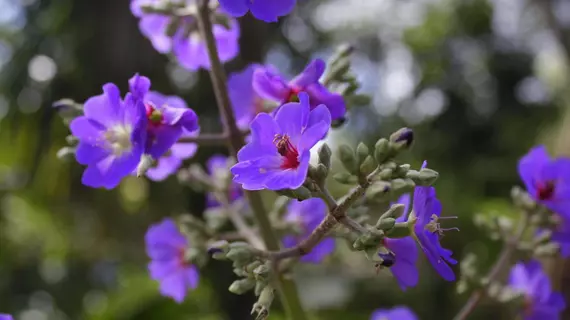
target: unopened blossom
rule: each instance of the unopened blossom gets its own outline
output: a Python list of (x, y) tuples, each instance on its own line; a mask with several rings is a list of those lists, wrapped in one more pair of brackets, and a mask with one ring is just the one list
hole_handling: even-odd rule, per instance
[(307, 175), (310, 157), (310, 150), (317, 142), (325, 137), (331, 124), (330, 114), (326, 106), (321, 105), (311, 110), (309, 99), (307, 93), (299, 93), (300, 102), (286, 103), (277, 111), (274, 117), (266, 113), (259, 113), (251, 124), (251, 141), (238, 152), (238, 163), (231, 168), (234, 180), (247, 190), (255, 190), (268, 189), (272, 190), (295, 189), (303, 184)]
[(517, 263), (511, 270), (509, 280), (509, 286), (514, 290), (524, 295), (524, 306), (520, 311), (520, 315), (526, 320), (556, 320), (561, 318), (560, 315), (566, 306), (563, 297), (560, 293), (553, 292), (550, 281), (547, 275), (543, 270), (541, 264), (536, 260), (532, 260), (525, 263)]
[[(286, 248), (293, 247), (312, 233), (326, 216), (328, 209), (323, 200), (319, 198), (312, 198), (302, 201), (292, 200), (287, 208), (287, 212), (285, 216), (285, 221), (293, 224), (302, 231), (299, 235), (289, 235), (284, 237), (282, 241)], [(308, 253), (301, 258), (301, 261), (311, 263), (318, 263), (333, 252), (335, 247), (335, 241), (331, 238), (325, 238)]]
[(119, 90), (116, 85), (110, 83), (103, 85), (103, 94), (88, 99), (84, 104), (84, 115), (76, 118), (70, 123), (70, 129), (72, 133), (79, 141), (76, 153), (76, 158), (79, 163), (87, 166), (82, 178), (82, 183), (87, 186), (98, 188), (102, 187), (111, 189), (118, 185), (122, 178), (132, 173), (137, 166), (143, 153), (146, 140), (146, 121), (144, 104), (129, 93), (122, 100)]
[(13, 320), (13, 317), (11, 315), (5, 314), (0, 314), (0, 320)]
[(287, 81), (278, 71), (270, 67), (264, 67), (256, 68), (253, 77), (253, 86), (255, 90), (262, 98), (274, 101), (281, 104), (298, 101), (300, 92), (305, 92), (309, 95), (311, 108), (324, 104), (329, 110), (333, 121), (344, 117), (346, 110), (344, 99), (340, 94), (332, 93), (322, 84), (318, 81), (325, 71), (326, 65), (324, 61), (319, 59), (315, 59), (309, 63), (301, 73), (291, 81)]
[(223, 9), (231, 15), (236, 17), (240, 17), (244, 15), (249, 11), (251, 11), (252, 15), (258, 19), (268, 22), (273, 22), (277, 21), (279, 17), (289, 14), (295, 6), (297, 0), (281, 0), (277, 1), (271, 0), (257, 0), (253, 1), (249, 0), (218, 0)]
[[(131, 0), (131, 11), (136, 17), (140, 18), (139, 27), (143, 35), (149, 38), (154, 48), (159, 52), (165, 54), (172, 53), (176, 58), (180, 65), (189, 70), (196, 70), (200, 68), (210, 69), (210, 64), (205, 43), (198, 31), (196, 19), (190, 16), (186, 17), (172, 17), (164, 14), (154, 13), (145, 13), (142, 9), (143, 6), (154, 5), (160, 4), (161, 0)], [(214, 24), (212, 30), (216, 41), (219, 57), (222, 62), (228, 61), (234, 58), (239, 52), (239, 44), (238, 42), (240, 34), (239, 25), (235, 19), (227, 17), (228, 21), (229, 29), (220, 24)], [(195, 0), (180, 0), (172, 2), (176, 2), (182, 7), (195, 5)], [(223, 15), (219, 12), (215, 14)]]
[(371, 316), (370, 320), (417, 320), (418, 318), (408, 307), (402, 306), (397, 306), (391, 309), (379, 309), (375, 310)]
[[(441, 229), (439, 220), (444, 219), (441, 216), (442, 207), (440, 202), (437, 198), (435, 188), (431, 187), (423, 187), (417, 186), (414, 191), (413, 204), (414, 219), (416, 220), (414, 226), (414, 235), (417, 239), (422, 250), (432, 265), (436, 270), (445, 280), (450, 281), (455, 280), (455, 275), (449, 264), (455, 264), (458, 262), (451, 257), (452, 253), (451, 251), (442, 247), (439, 240), (444, 231), (451, 230), (457, 230), (456, 228), (446, 229)], [(421, 168), (427, 166), (426, 161)]]
[[(147, 136), (144, 153), (158, 159), (168, 151), (180, 138), (184, 134), (194, 133), (199, 129), (197, 116), (193, 110), (188, 108), (181, 98), (174, 96), (165, 96), (156, 92), (149, 91), (150, 85), (150, 79), (137, 75), (129, 81), (130, 90), (134, 97), (143, 101), (145, 109)], [(191, 146), (191, 151), (195, 151), (195, 146)]]
[(161, 222), (150, 227), (147, 232), (145, 237), (147, 253), (151, 260), (148, 266), (151, 278), (159, 282), (161, 294), (165, 296), (170, 297), (180, 304), (183, 301), (188, 291), (196, 288), (199, 280), (199, 274), (197, 268), (185, 259), (185, 253), (189, 246), (188, 240), (181, 234), (177, 226), (173, 220), (167, 218)]
[[(209, 175), (216, 181), (223, 180), (227, 179), (229, 174), (228, 167), (228, 158), (224, 156), (220, 155), (214, 155), (207, 161), (206, 165)], [(232, 203), (243, 197), (243, 192), (240, 186), (231, 180), (228, 190), (228, 199), (229, 203)], [(221, 205), (218, 200), (212, 193), (208, 193), (206, 200), (206, 206), (210, 208), (218, 207)]]
[(137, 75), (130, 80), (130, 90), (134, 97), (143, 101), (145, 108), (145, 114), (147, 121), (147, 136), (144, 153), (150, 155), (157, 160), (156, 166), (147, 170), (146, 175), (151, 179), (157, 181), (163, 180), (172, 174), (176, 172), (181, 165), (183, 160), (191, 157), (197, 152), (197, 144), (191, 143), (177, 142), (180, 138), (196, 136), (199, 130), (197, 116), (193, 110), (188, 108), (184, 100), (176, 96), (167, 96), (157, 92), (150, 91), (150, 79)]
[(553, 159), (549, 157), (545, 147), (541, 145), (533, 148), (519, 161), (518, 168), (519, 173), (529, 193), (537, 202), (541, 203), (553, 211), (570, 217), (570, 159), (566, 158), (559, 158)]
[[(390, 266), (390, 270), (402, 289), (405, 290), (410, 287), (417, 285), (419, 278), (419, 272), (416, 265), (418, 257), (418, 250), (415, 240), (410, 236), (402, 238), (391, 238), (387, 237), (383, 238), (383, 245), (394, 253), (394, 263)], [(409, 194), (405, 194), (398, 199), (397, 203), (405, 205), (404, 214), (396, 219), (396, 222), (406, 222), (408, 218), (408, 210), (410, 199)]]
[(254, 71), (262, 66), (257, 64), (251, 64), (242, 71), (230, 74), (228, 78), (228, 92), (234, 112), (238, 128), (244, 131), (248, 129), (251, 122), (256, 115), (264, 111), (264, 104), (262, 99), (255, 91), (252, 84)]

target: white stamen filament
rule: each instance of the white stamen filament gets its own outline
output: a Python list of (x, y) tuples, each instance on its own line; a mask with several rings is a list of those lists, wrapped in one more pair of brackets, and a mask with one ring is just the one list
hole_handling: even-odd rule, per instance
[(132, 131), (132, 127), (129, 125), (117, 124), (119, 125), (112, 126), (104, 133), (104, 137), (107, 146), (115, 156), (120, 156), (123, 154), (132, 150), (131, 135)]

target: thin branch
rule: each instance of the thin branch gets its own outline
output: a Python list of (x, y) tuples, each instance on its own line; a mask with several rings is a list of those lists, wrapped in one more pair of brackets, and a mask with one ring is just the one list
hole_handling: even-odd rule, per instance
[(246, 223), (242, 214), (232, 208), (231, 207), (228, 200), (228, 192), (220, 192), (222, 199), (218, 199), (222, 203), (225, 212), (228, 218), (232, 223), (238, 232), (245, 239), (254, 247), (260, 249), (265, 249), (265, 244), (259, 237), (257, 233)]
[(514, 235), (505, 241), (506, 242), (499, 257), (491, 269), (486, 278), (486, 285), (483, 287), (473, 292), (467, 302), (453, 319), (454, 320), (465, 320), (485, 296), (488, 285), (494, 283), (503, 272), (504, 270), (508, 266), (512, 256), (516, 252), (517, 246), (525, 232), (530, 220), (530, 212), (525, 212), (522, 218), (519, 222), (517, 230)]
[(227, 136), (224, 134), (200, 134), (199, 136), (191, 137), (185, 137), (181, 138), (176, 142), (183, 143), (196, 143), (202, 146), (212, 146), (223, 145), (227, 144)]

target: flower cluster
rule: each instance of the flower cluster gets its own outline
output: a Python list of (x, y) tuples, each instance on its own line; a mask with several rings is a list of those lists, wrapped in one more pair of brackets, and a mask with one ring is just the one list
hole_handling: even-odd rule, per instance
[[(168, 7), (163, 9), (169, 9), (173, 12), (164, 13), (160, 10), (145, 11), (145, 6), (159, 5), (164, 1), (156, 0), (131, 0), (131, 11), (136, 17), (140, 18), (139, 27), (143, 35), (150, 39), (153, 46), (158, 52), (166, 54), (171, 53), (176, 57), (177, 61), (181, 66), (190, 70), (196, 70), (200, 68), (211, 68), (205, 43), (198, 31), (196, 18), (191, 15), (184, 14), (196, 5), (194, 0), (185, 0), (171, 1)], [(217, 24), (213, 25), (213, 33), (216, 40), (219, 58), (223, 62), (233, 59), (239, 52), (239, 41), (240, 32), (239, 25), (235, 19), (223, 16), (223, 12), (213, 12), (214, 16), (224, 19), (227, 25)]]
[[(71, 132), (79, 141), (76, 153), (76, 158), (78, 162), (87, 166), (82, 179), (83, 184), (93, 187), (103, 187), (109, 189), (116, 187), (122, 178), (135, 172), (144, 154), (158, 160), (158, 166), (147, 173), (151, 179), (160, 180), (177, 170), (181, 163), (181, 160), (192, 156), (196, 150), (196, 146), (192, 144), (175, 144), (180, 137), (195, 134), (198, 129), (198, 120), (196, 115), (179, 97), (169, 97), (150, 91), (150, 79), (136, 74), (129, 82), (130, 91), (123, 100), (116, 85), (110, 83), (103, 85), (103, 94), (89, 99), (84, 103), (84, 115), (76, 118), (70, 124)], [(167, 152), (171, 153), (161, 160)]]

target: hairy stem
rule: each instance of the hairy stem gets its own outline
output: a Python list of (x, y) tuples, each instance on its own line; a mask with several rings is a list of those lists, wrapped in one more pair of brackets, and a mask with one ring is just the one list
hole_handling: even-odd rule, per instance
[(486, 283), (487, 285), (473, 292), (466, 303), (459, 312), (452, 320), (464, 320), (472, 313), (475, 308), (482, 300), (485, 296), (488, 285), (493, 283), (498, 280), (499, 277), (510, 264), (512, 255), (516, 252), (517, 246), (524, 234), (529, 222), (530, 216), (530, 212), (525, 212), (518, 224), (517, 230), (514, 235), (507, 239), (499, 257), (489, 272), (486, 278)]
[[(212, 82), (217, 103), (220, 112), (229, 149), (233, 156), (237, 158), (237, 152), (244, 144), (244, 138), (237, 126), (228, 93), (226, 83), (226, 76), (219, 58), (215, 39), (213, 33), (209, 4), (209, 0), (200, 0), (197, 17), (198, 25), (201, 35), (205, 41), (211, 66), (209, 74)], [(273, 230), (259, 192), (255, 192), (245, 191), (245, 195), (249, 202), (250, 207), (259, 225), (261, 236), (268, 250), (279, 250), (280, 247), (279, 242)], [(304, 320), (308, 319), (304, 311), (294, 282), (286, 279), (279, 275), (276, 280), (277, 284), (283, 304), (290, 319), (295, 320)]]

